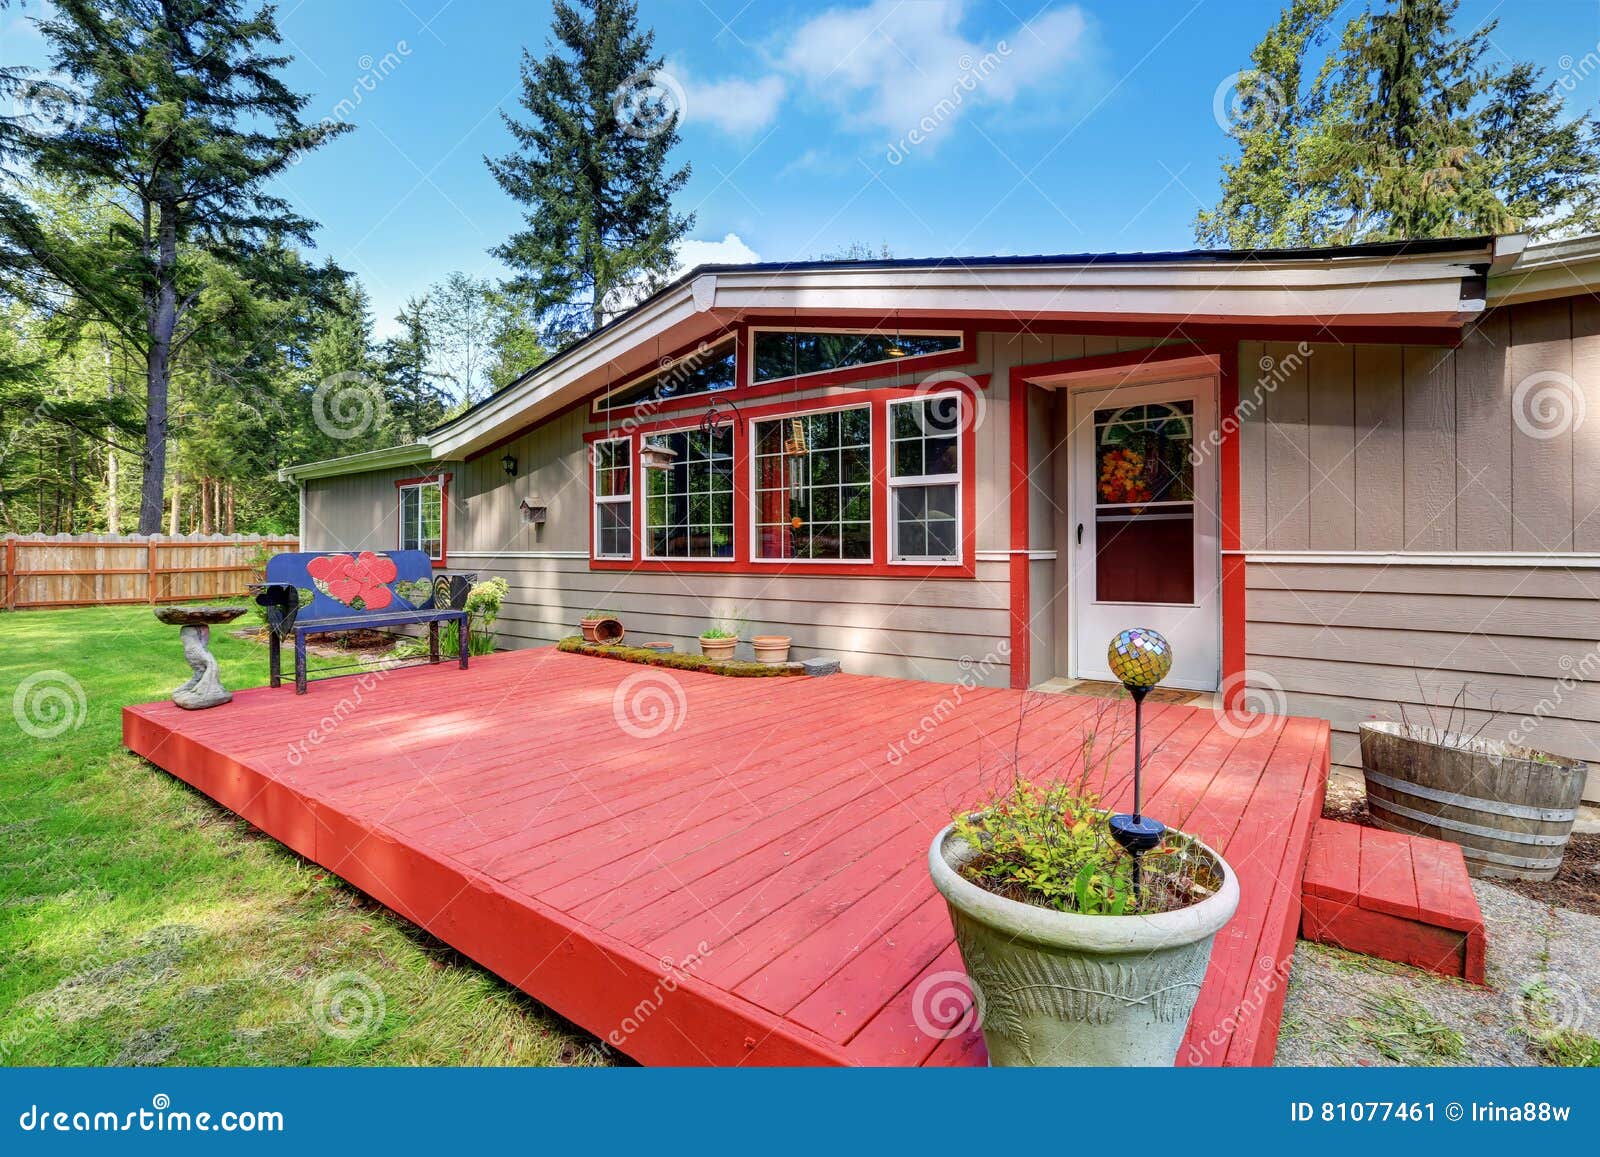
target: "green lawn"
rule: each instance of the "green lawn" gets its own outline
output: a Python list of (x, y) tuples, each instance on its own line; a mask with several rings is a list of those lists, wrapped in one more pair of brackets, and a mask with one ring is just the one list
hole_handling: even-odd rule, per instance
[[(187, 676), (174, 628), (157, 623), (147, 606), (0, 614), (0, 1041), (0, 1063), (15, 1065), (193, 1064), (533, 1065), (606, 1063), (598, 1042), (120, 746), (120, 707), (163, 697)], [(221, 629), (212, 638), (226, 685), (238, 689), (266, 681), (266, 649)]]

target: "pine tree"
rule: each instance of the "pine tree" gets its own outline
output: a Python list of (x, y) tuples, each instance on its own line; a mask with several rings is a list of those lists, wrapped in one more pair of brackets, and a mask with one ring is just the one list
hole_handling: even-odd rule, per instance
[(1600, 231), (1600, 124), (1585, 115), (1565, 119), (1562, 101), (1553, 85), (1544, 84), (1536, 65), (1521, 62), (1494, 81), (1489, 102), (1480, 116), (1481, 149), (1492, 168), (1492, 190), (1520, 229), (1535, 228), (1544, 236), (1571, 236)]
[[(285, 268), (272, 260), (275, 239), (308, 241), (312, 225), (263, 187), (295, 159), (349, 127), (334, 123), (308, 125), (299, 118), (307, 98), (288, 89), (277, 76), (289, 61), (269, 51), (280, 39), (269, 7), (247, 14), (239, 0), (56, 0), (52, 16), (38, 21), (56, 70), (77, 86), (80, 115), (44, 129), (7, 130), (5, 145), (34, 172), (93, 190), (117, 190), (128, 217), (107, 237), (103, 255), (64, 251), (25, 202), (11, 197), (0, 207), (0, 234), (40, 270), (142, 347), (146, 362), (146, 397), (139, 529), (147, 534), (160, 528), (168, 435), (168, 395), (175, 359), (198, 332), (194, 307), (207, 291), (196, 255), (254, 283), (258, 290), (284, 289)], [(138, 325), (128, 325), (129, 300), (136, 306)]]
[(395, 319), (401, 330), (400, 335), (385, 342), (383, 350), (383, 374), (390, 413), (397, 426), (397, 437), (404, 442), (418, 441), (423, 433), (443, 420), (447, 412), (448, 395), (431, 368), (434, 354), (429, 326), (430, 304), (425, 296), (407, 300)]
[(552, 40), (544, 57), (522, 53), (520, 102), (529, 119), (502, 116), (518, 146), (517, 152), (485, 162), (504, 191), (525, 208), (525, 227), (492, 251), (516, 272), (505, 288), (527, 297), (546, 323), (548, 338), (557, 345), (601, 324), (625, 305), (664, 283), (673, 268), (675, 246), (693, 224), (693, 216), (673, 213), (671, 201), (690, 176), (689, 165), (669, 172), (667, 155), (678, 140), (679, 111), (654, 87), (662, 62), (653, 52), (653, 32), (638, 30), (636, 5), (629, 0), (555, 0)]

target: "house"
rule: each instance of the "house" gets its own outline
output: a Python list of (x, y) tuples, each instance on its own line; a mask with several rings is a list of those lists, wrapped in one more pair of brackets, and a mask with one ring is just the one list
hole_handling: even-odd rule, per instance
[(1600, 268), (1600, 238), (1536, 245), (1505, 236), (1292, 250), (813, 262), (699, 267), (412, 445), (294, 467), (305, 549), (423, 547), (444, 567), (506, 576), (512, 591), (499, 628), (505, 646), (543, 645), (572, 633), (586, 609), (615, 609), (633, 638), (673, 640), (685, 649), (715, 619), (793, 636), (798, 656), (835, 656), (851, 671), (974, 685), (1036, 686), (1056, 679), (1107, 679), (1106, 640), (1135, 623), (1165, 632), (1178, 654), (1170, 684), (1220, 695), (1224, 704), (1324, 716), (1336, 725), (1336, 762), (1354, 763), (1355, 725), (1365, 718), (1456, 714), (1455, 725), (1594, 760), (1600, 751)]

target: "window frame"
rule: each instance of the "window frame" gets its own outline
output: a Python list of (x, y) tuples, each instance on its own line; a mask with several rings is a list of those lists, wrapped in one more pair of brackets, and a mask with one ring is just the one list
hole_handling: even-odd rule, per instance
[[(746, 423), (746, 444), (749, 448), (747, 486), (749, 562), (752, 566), (783, 566), (790, 565), (863, 567), (877, 564), (877, 517), (880, 476), (878, 468), (875, 406), (870, 398), (828, 404), (833, 400), (819, 405), (753, 416)], [(761, 423), (786, 421), (790, 419), (850, 410), (864, 410), (868, 417), (869, 508), (868, 527), (869, 555), (862, 559), (830, 558), (770, 558), (759, 555), (759, 483), (756, 426)]]
[[(737, 392), (741, 385), (739, 364), (742, 354), (739, 331), (735, 330), (710, 341), (698, 342), (686, 349), (602, 392), (593, 399), (590, 409), (591, 417), (600, 419), (617, 412), (632, 414), (655, 412), (686, 399), (698, 399)], [(615, 397), (649, 379), (663, 375), (684, 362), (696, 357), (723, 357), (727, 354), (714, 352), (730, 343), (734, 364), (733, 385), (722, 390), (704, 390), (686, 394), (676, 394), (669, 398), (653, 398), (630, 402), (613, 402)]]
[[(642, 487), (637, 518), (639, 559), (645, 562), (690, 567), (707, 564), (739, 564), (738, 517), (739, 488), (736, 483), (739, 461), (739, 438), (737, 429), (732, 424), (719, 428), (726, 431), (730, 441), (728, 460), (730, 464), (728, 493), (733, 507), (728, 528), (731, 538), (732, 551), (728, 556), (655, 555), (650, 550), (649, 497), (648, 487)], [(650, 439), (664, 437), (679, 433), (689, 434), (699, 431), (699, 423), (680, 421), (660, 428), (638, 431), (631, 436), (635, 441), (634, 459), (638, 463), (643, 448)]]
[[(966, 549), (966, 418), (970, 404), (962, 390), (944, 390), (915, 395), (909, 398), (887, 400), (885, 407), (885, 426), (887, 441), (884, 469), (887, 497), (886, 509), (888, 542), (888, 562), (895, 566), (958, 567), (964, 565)], [(924, 474), (896, 478), (894, 468), (894, 450), (897, 440), (894, 436), (894, 419), (896, 406), (921, 405), (948, 397), (957, 399), (958, 417), (953, 436), (956, 453), (955, 472), (935, 475)], [(900, 549), (896, 499), (898, 489), (955, 486), (955, 550), (952, 556), (904, 555)], [(926, 441), (928, 435), (924, 432), (921, 440)]]
[(918, 326), (902, 328), (901, 336), (955, 337), (958, 344), (952, 349), (859, 363), (758, 381), (756, 377), (756, 351), (757, 335), (762, 333), (833, 334), (872, 336), (894, 336), (896, 328), (880, 326), (853, 327), (843, 326), (793, 326), (762, 324), (750, 324), (745, 328), (746, 366), (740, 385), (746, 389), (760, 389), (782, 384), (826, 378), (833, 381), (877, 377), (885, 367), (913, 365), (923, 368), (933, 368), (925, 364), (931, 359), (971, 358), (967, 330), (958, 328), (948, 329)]
[[(449, 483), (452, 475), (447, 473), (395, 480), (396, 493), (397, 549), (402, 550), (410, 549), (423, 550), (421, 528), (422, 502), (421, 491), (428, 488), (437, 488), (439, 494), (440, 512), (439, 553), (437, 557), (428, 554), (433, 569), (447, 566), (448, 551), (449, 501)], [(418, 491), (417, 535), (418, 543), (415, 547), (405, 547), (405, 494), (407, 490)]]
[[(598, 561), (631, 561), (635, 557), (637, 530), (634, 505), (637, 490), (636, 477), (639, 467), (638, 454), (631, 434), (596, 438), (591, 444), (590, 456), (591, 520), (591, 559)], [(627, 495), (602, 496), (599, 481), (601, 465), (599, 447), (605, 444), (621, 444), (626, 447), (629, 485)], [(602, 538), (600, 517), (602, 505), (617, 505), (628, 503), (628, 549), (626, 554), (604, 554), (601, 549)]]

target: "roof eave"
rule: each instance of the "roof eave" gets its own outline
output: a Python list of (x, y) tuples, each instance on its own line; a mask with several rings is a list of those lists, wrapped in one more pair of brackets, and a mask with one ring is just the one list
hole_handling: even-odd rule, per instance
[(277, 476), (280, 481), (293, 482), (367, 472), (417, 464), (431, 460), (434, 456), (427, 442), (417, 442), (324, 460), (281, 467)]

